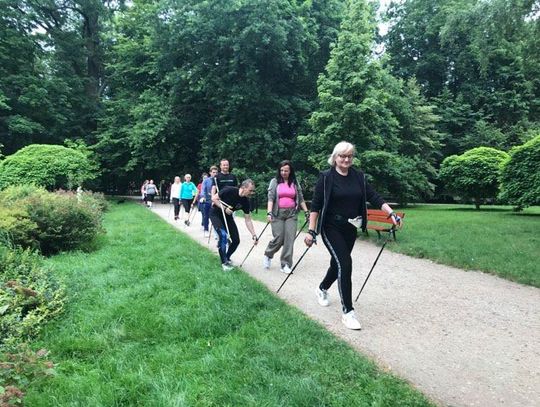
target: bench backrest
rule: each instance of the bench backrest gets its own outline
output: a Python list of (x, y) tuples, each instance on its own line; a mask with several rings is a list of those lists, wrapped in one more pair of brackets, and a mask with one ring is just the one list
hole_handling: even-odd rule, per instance
[[(392, 219), (390, 219), (385, 211), (372, 209), (368, 209), (367, 214), (368, 212), (368, 221), (370, 222), (374, 222), (392, 224)], [(399, 217), (403, 219), (405, 217), (405, 213), (403, 212), (395, 212)]]

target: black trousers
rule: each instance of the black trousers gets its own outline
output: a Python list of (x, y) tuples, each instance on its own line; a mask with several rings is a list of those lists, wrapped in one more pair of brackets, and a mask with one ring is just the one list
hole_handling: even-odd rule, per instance
[(222, 212), (220, 208), (212, 207), (210, 210), (210, 219), (219, 237), (218, 244), (218, 249), (222, 264), (230, 260), (231, 256), (236, 250), (239, 245), (240, 241), (238, 229), (233, 217), (229, 215), (224, 215), (229, 229), (231, 241), (227, 248), (227, 231)]
[(175, 220), (178, 218), (180, 209), (180, 199), (178, 198), (173, 198), (172, 200), (174, 207), (174, 216)]
[(335, 281), (338, 280), (338, 287), (341, 299), (343, 312), (346, 313), (354, 309), (352, 305), (352, 262), (351, 253), (355, 243), (357, 235), (357, 229), (348, 222), (344, 224), (326, 223), (322, 228), (321, 234), (323, 241), (331, 256), (330, 266), (323, 280), (320, 285), (321, 289), (328, 290)]

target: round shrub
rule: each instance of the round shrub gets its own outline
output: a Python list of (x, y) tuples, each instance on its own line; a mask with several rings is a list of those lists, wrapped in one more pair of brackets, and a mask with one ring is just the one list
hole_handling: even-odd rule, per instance
[(62, 311), (65, 295), (64, 285), (57, 280), (52, 272), (43, 265), (41, 257), (34, 252), (20, 249), (10, 250), (0, 245), (0, 347), (31, 338), (37, 334), (45, 322), (49, 320)]
[(10, 185), (17, 185), (22, 183), (42, 186), (50, 190), (61, 188), (70, 189), (96, 177), (97, 173), (96, 167), (87, 157), (84, 153), (78, 150), (57, 145), (45, 145), (33, 144), (21, 149), (0, 162), (0, 190)]
[(511, 150), (509, 159), (504, 162), (502, 167), (501, 182), (501, 191), (500, 198), (515, 206), (520, 209), (533, 205), (540, 205), (540, 134), (526, 143)]
[(472, 199), (477, 208), (489, 198), (495, 198), (499, 190), (499, 182), (498, 180), (502, 163), (508, 158), (508, 153), (489, 147), (479, 147), (467, 151), (461, 155), (455, 155), (447, 157), (442, 162), (439, 175), (447, 191), (457, 197), (464, 199)]
[(1, 192), (3, 199), (0, 205), (0, 215), (5, 215), (0, 222), (0, 231), (7, 240), (24, 248), (40, 248), (43, 254), (49, 255), (62, 251), (84, 248), (93, 241), (97, 234), (101, 232), (102, 210), (107, 204), (101, 194), (83, 193), (79, 196), (69, 191), (48, 192), (41, 188), (33, 186), (11, 186)]
[(101, 230), (101, 211), (79, 202), (75, 195), (57, 194), (52, 193), (41, 196), (31, 196), (24, 201), (31, 220), (37, 224), (38, 230), (38, 239), (42, 253), (46, 255), (54, 254), (59, 252), (82, 248), (91, 243)]

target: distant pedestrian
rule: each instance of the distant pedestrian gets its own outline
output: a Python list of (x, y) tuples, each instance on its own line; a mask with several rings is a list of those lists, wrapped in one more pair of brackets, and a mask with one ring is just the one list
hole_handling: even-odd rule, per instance
[[(229, 271), (233, 268), (231, 257), (236, 250), (240, 242), (238, 229), (233, 216), (234, 210), (243, 209), (246, 227), (251, 234), (255, 244), (257, 244), (257, 236), (251, 219), (249, 197), (255, 192), (255, 186), (253, 181), (249, 179), (242, 182), (241, 187), (224, 187), (219, 193), (212, 196), (212, 207), (210, 211), (210, 218), (215, 229), (218, 235), (218, 249), (222, 265), (223, 271)], [(228, 237), (231, 241), (227, 247)]]
[(281, 249), (280, 263), (281, 263), (280, 271), (287, 274), (291, 273), (291, 269), (293, 262), (293, 252), (294, 242), (297, 230), (298, 217), (298, 213), (301, 208), (309, 218), (309, 213), (303, 197), (302, 190), (296, 179), (294, 169), (290, 161), (285, 160), (279, 163), (276, 176), (271, 180), (268, 188), (267, 215), (267, 219), (271, 224), (273, 238), (269, 243), (265, 251), (263, 262), (264, 268), (270, 268), (271, 260), (276, 252)]
[(180, 196), (181, 180), (179, 176), (175, 176), (173, 185), (171, 183), (170, 190), (170, 201), (174, 206), (174, 221), (178, 220), (179, 216), (180, 206)]
[(160, 189), (159, 189), (161, 201), (162, 204), (169, 202), (169, 198), (168, 194), (170, 186), (170, 185), (169, 181), (163, 180), (161, 180), (160, 185)]
[(191, 175), (187, 173), (184, 177), (184, 181), (181, 186), (180, 190), (180, 194), (181, 202), (185, 212), (184, 217), (185, 217), (184, 224), (189, 227), (190, 224), (189, 217), (194, 198), (197, 194), (197, 189), (195, 185), (191, 180)]
[[(194, 197), (194, 202), (197, 206), (197, 208), (202, 215), (202, 204), (204, 200), (202, 200), (202, 185), (204, 182), (208, 177), (208, 173), (204, 172), (203, 173), (201, 179), (201, 181), (197, 184), (196, 189), (197, 187), (197, 194), (195, 198)], [(203, 219), (201, 215), (201, 227), (204, 227), (203, 223)]]
[(155, 185), (153, 180), (150, 180), (146, 186), (146, 196), (147, 206), (152, 209), (154, 199), (157, 194), (158, 196), (159, 192), (157, 186)]
[(150, 180), (145, 180), (142, 185), (140, 189), (141, 197), (141, 203), (145, 204), (145, 206), (147, 202), (146, 197), (146, 188), (149, 181)]
[(218, 168), (216, 166), (212, 166), (209, 170), (209, 177), (204, 180), (202, 184), (200, 199), (201, 205), (202, 223), (204, 231), (205, 238), (209, 232), (209, 219), (210, 209), (212, 204), (211, 199), (212, 197), (211, 192), (214, 179), (218, 172)]

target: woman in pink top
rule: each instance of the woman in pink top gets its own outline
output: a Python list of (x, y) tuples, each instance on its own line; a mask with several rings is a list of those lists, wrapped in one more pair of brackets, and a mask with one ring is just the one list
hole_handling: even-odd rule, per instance
[(282, 248), (280, 261), (281, 265), (280, 271), (287, 274), (291, 273), (294, 241), (297, 229), (297, 215), (300, 208), (309, 216), (306, 204), (305, 204), (300, 186), (297, 182), (291, 162), (287, 160), (280, 162), (276, 177), (271, 180), (268, 189), (268, 199), (267, 210), (268, 220), (271, 224), (273, 236), (265, 251), (263, 266), (270, 269), (271, 264), (271, 260), (277, 251)]

